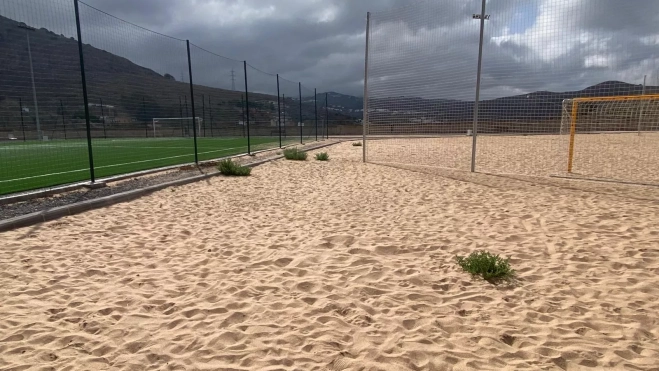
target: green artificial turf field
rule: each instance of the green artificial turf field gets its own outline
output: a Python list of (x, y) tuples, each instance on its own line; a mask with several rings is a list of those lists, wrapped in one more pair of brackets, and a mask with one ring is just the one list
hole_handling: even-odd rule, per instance
[[(20, 141), (0, 142), (0, 195), (88, 180), (90, 179), (88, 149), (86, 140), (55, 140), (43, 142)], [(92, 143), (95, 173), (96, 179), (104, 177), (167, 166), (176, 165), (194, 162), (194, 146), (192, 138), (148, 138), (146, 139), (94, 139)], [(197, 138), (199, 162), (247, 152), (247, 138)], [(279, 144), (279, 137), (251, 137), (250, 142), (252, 151), (277, 148)], [(290, 144), (296, 140), (290, 137), (282, 144)]]

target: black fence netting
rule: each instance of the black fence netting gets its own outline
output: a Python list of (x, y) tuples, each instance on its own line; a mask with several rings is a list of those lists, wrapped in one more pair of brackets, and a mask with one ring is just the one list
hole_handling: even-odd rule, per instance
[[(84, 122), (84, 109), (73, 2), (69, 0), (38, 1), (34, 0), (2, 0), (0, 4), (0, 195), (41, 187), (51, 186), (90, 179), (87, 143), (76, 139), (86, 137)], [(60, 144), (63, 139), (71, 139), (64, 145)]]
[(1, 0), (0, 6), (0, 195), (77, 182), (94, 182), (100, 178), (210, 160), (268, 149), (322, 138), (322, 103), (316, 102), (313, 90), (274, 74), (267, 73), (244, 62), (218, 55), (184, 40), (161, 34), (123, 20), (79, 0)]
[(318, 109), (316, 95), (314, 89), (308, 88), (301, 84), (302, 127), (304, 142), (314, 141), (319, 138), (322, 139), (320, 124), (318, 116)]
[(100, 177), (158, 167), (194, 162), (193, 128), (194, 122), (191, 112), (186, 42), (148, 30), (117, 18), (80, 2), (80, 12), (84, 60), (87, 85), (93, 156), (96, 176)]
[(244, 62), (220, 56), (195, 45), (191, 45), (191, 62), (193, 73), (193, 82), (195, 109), (196, 114), (200, 119), (200, 126), (198, 132), (198, 148), (200, 161), (223, 157), (237, 153), (247, 153), (248, 149), (247, 98), (245, 94), (245, 85)]

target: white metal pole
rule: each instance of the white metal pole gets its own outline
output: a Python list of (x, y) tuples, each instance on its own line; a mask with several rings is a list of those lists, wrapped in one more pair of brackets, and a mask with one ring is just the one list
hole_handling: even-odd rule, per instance
[(32, 30), (26, 28), (27, 42), (28, 53), (29, 57), (29, 61), (31, 76), (32, 87), (34, 104), (35, 106), (36, 123), (37, 129), (37, 134), (38, 140), (42, 140), (43, 138), (40, 125), (40, 119), (38, 105), (37, 95), (36, 90), (34, 73), (30, 42), (30, 38), (29, 33)]
[[(639, 110), (638, 129), (638, 134), (640, 137), (641, 133), (642, 125), (643, 105), (644, 101), (642, 98), (639, 103)], [(646, 91), (646, 85), (647, 75), (644, 75), (644, 80), (642, 90), (642, 94), (640, 95), (645, 95)]]
[(368, 68), (369, 46), (370, 20), (370, 12), (367, 12), (366, 34), (365, 53), (365, 62), (364, 85), (363, 112), (363, 117), (362, 121), (363, 131), (362, 145), (363, 157), (363, 162), (366, 162), (366, 148), (367, 144), (366, 142), (368, 119), (369, 121), (368, 112)]
[(484, 29), (486, 17), (486, 0), (482, 0), (482, 5), (480, 19), (480, 32), (479, 51), (477, 71), (476, 92), (473, 117), (472, 140), (471, 172), (475, 172), (477, 139), (479, 114), (480, 89), (481, 81), (482, 59), (483, 51)]

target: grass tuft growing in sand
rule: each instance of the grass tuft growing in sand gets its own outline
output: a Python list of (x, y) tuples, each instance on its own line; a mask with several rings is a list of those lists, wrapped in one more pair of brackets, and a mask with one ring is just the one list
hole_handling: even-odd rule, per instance
[(241, 166), (230, 159), (222, 160), (218, 165), (218, 169), (221, 174), (228, 176), (249, 176), (251, 173), (251, 168), (243, 166)]
[(319, 161), (329, 161), (329, 156), (327, 152), (320, 152), (322, 153), (318, 153), (315, 155), (315, 159)]
[(307, 157), (307, 153), (297, 148), (289, 148), (284, 150), (284, 156), (287, 160), (300, 161), (306, 161)]
[(510, 267), (509, 259), (505, 259), (497, 255), (491, 253), (487, 251), (482, 250), (473, 252), (469, 256), (465, 257), (457, 256), (456, 259), (458, 264), (464, 271), (468, 272), (474, 276), (480, 276), (485, 280), (492, 283), (496, 283), (500, 281), (508, 281), (515, 277), (515, 271)]

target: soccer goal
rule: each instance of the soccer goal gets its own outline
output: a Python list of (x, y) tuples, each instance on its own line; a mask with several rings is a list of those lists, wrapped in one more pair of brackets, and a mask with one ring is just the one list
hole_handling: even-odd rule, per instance
[(571, 174), (593, 178), (601, 178), (639, 182), (656, 183), (659, 179), (659, 118), (659, 95), (586, 97), (563, 100), (560, 134), (566, 139), (566, 172)]
[[(153, 137), (193, 137), (193, 128), (191, 124), (194, 119), (191, 117), (178, 117), (174, 118), (152, 118), (152, 125)], [(195, 117), (194, 120), (196, 127), (197, 137), (201, 136), (203, 119), (199, 117)]]

